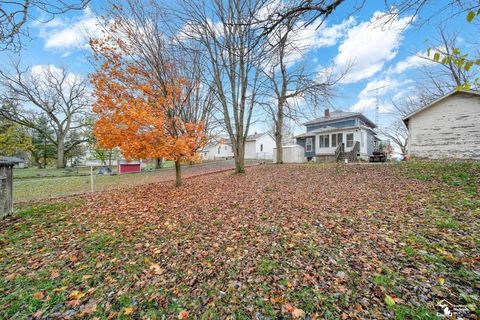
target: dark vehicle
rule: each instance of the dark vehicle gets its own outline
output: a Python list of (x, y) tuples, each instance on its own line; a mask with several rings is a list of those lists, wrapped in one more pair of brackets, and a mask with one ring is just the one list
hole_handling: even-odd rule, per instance
[(374, 151), (369, 157), (369, 162), (385, 162), (387, 161), (387, 157), (386, 152)]

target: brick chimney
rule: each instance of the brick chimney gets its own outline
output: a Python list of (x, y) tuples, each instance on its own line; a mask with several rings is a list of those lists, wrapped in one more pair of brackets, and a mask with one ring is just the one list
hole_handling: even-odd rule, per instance
[(324, 114), (325, 117), (330, 117), (330, 113), (329, 108), (326, 108)]

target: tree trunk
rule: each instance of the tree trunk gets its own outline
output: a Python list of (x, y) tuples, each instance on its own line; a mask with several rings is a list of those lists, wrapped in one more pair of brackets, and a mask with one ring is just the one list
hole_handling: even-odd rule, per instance
[(44, 158), (43, 164), (44, 168), (46, 168), (47, 158), (47, 149), (46, 145), (47, 143), (45, 135), (44, 137), (44, 147), (43, 160)]
[(276, 148), (276, 164), (283, 164), (283, 154), (282, 137), (280, 133), (280, 135), (276, 134), (275, 136)]
[[(275, 132), (276, 154), (276, 164), (283, 164), (283, 155), (282, 138), (284, 115), (284, 108), (285, 100), (283, 96), (279, 98), (277, 108), (277, 119), (275, 125)], [(282, 90), (284, 96), (286, 93), (286, 79), (285, 71), (281, 73), (283, 74), (283, 84)], [(282, 62), (282, 72), (284, 67)]]
[(66, 165), (65, 158), (64, 142), (63, 139), (59, 141), (57, 147), (57, 168), (65, 168)]
[(182, 185), (181, 172), (181, 165), (180, 160), (176, 160), (175, 163), (176, 181), (175, 187), (180, 187)]
[(108, 165), (109, 167), (112, 166), (112, 149), (109, 149), (108, 156)]
[(156, 158), (155, 161), (155, 169), (159, 169), (163, 167), (163, 165), (164, 159), (162, 158)]
[(236, 150), (235, 159), (235, 172), (236, 174), (240, 174), (245, 173), (245, 150), (244, 143), (237, 140)]

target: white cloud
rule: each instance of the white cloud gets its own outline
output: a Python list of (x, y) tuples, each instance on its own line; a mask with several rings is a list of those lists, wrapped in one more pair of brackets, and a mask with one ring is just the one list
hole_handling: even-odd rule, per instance
[[(68, 92), (71, 86), (76, 86), (84, 80), (84, 76), (72, 72), (68, 72), (54, 65), (46, 65), (40, 64), (38, 65), (33, 65), (31, 68), (30, 73), (35, 82), (37, 86), (47, 88), (57, 84), (57, 82), (64, 78), (62, 85), (62, 89)], [(85, 99), (87, 96), (89, 92), (85, 92)]]
[(412, 82), (410, 80), (400, 81), (388, 77), (383, 79), (370, 81), (359, 94), (357, 103), (350, 107), (350, 111), (359, 112), (364, 112), (376, 109), (378, 100), (379, 113), (388, 113), (393, 110), (393, 106), (386, 97), (389, 97), (393, 92), (396, 96), (402, 91), (398, 89)]
[[(286, 50), (284, 59), (285, 65), (289, 68), (296, 65), (300, 62), (307, 62), (306, 55), (310, 52), (325, 47), (330, 47), (336, 45), (345, 35), (347, 31), (355, 22), (354, 18), (351, 17), (338, 24), (332, 25), (327, 25), (325, 22), (318, 30), (316, 25), (311, 25), (305, 26), (305, 21), (301, 21), (296, 24), (295, 29), (289, 36), (289, 43)], [(264, 68), (268, 69), (277, 64), (279, 61), (271, 60), (265, 61)], [(280, 35), (276, 33), (271, 33), (268, 43), (276, 43)], [(318, 64), (318, 58), (313, 56), (311, 65), (312, 69), (318, 69), (313, 66)]]
[(101, 37), (101, 27), (99, 24), (98, 17), (87, 7), (80, 16), (78, 16), (68, 19), (56, 18), (47, 23), (33, 25), (39, 28), (39, 35), (44, 41), (44, 47), (47, 49), (59, 49), (64, 51), (63, 55), (68, 55), (71, 51), (81, 49), (88, 48), (88, 42), (90, 37)]
[(408, 27), (411, 17), (400, 18), (387, 23), (383, 14), (377, 11), (373, 16), (370, 21), (363, 22), (349, 29), (345, 40), (340, 44), (338, 53), (334, 60), (336, 65), (344, 68), (352, 65), (347, 76), (343, 79), (342, 83), (352, 83), (369, 78), (384, 68), (385, 63), (391, 60), (397, 55), (398, 49), (403, 39), (403, 32)]
[[(293, 43), (292, 47), (296, 48), (302, 51), (316, 49), (323, 47), (328, 47), (336, 45), (340, 39), (344, 37), (348, 29), (356, 23), (354, 17), (350, 17), (338, 24), (330, 25), (325, 21), (318, 29), (318, 25), (314, 23), (309, 24), (305, 26), (306, 22), (301, 20), (296, 23), (294, 32), (291, 36)], [(272, 0), (270, 2), (257, 12), (257, 17), (261, 20), (267, 19), (272, 13), (280, 11), (286, 6), (285, 2), (280, 0)]]
[(57, 75), (61, 74), (62, 70), (54, 65), (35, 65), (31, 67), (31, 74), (34, 76), (38, 77), (43, 75), (48, 72), (50, 72), (56, 75)]
[(393, 74), (400, 74), (408, 70), (434, 63), (432, 61), (427, 59), (427, 55), (428, 54), (419, 52), (418, 54), (410, 56), (403, 60), (398, 62), (389, 72)]
[(297, 29), (291, 36), (292, 42), (289, 53), (286, 60), (288, 66), (293, 65), (300, 61), (304, 60), (307, 53), (311, 51), (326, 47), (330, 47), (336, 45), (345, 36), (347, 31), (355, 22), (354, 18), (352, 17), (343, 21), (344, 22), (330, 26), (325, 22), (318, 30), (316, 25), (312, 24), (304, 27), (305, 21), (298, 22), (296, 27)]
[(350, 17), (339, 24), (328, 26), (325, 22), (319, 29), (315, 24), (311, 24), (305, 27), (301, 26), (305, 23), (303, 21), (298, 23), (298, 30), (294, 36), (294, 45), (300, 48), (314, 49), (333, 46), (337, 44), (341, 38), (343, 38), (347, 31), (355, 22), (354, 18)]

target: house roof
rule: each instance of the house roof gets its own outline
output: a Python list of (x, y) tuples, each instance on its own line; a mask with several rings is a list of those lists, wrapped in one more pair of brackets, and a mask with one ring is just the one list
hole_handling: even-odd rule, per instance
[(294, 137), (295, 138), (300, 138), (313, 136), (317, 134), (338, 131), (342, 131), (355, 129), (359, 129), (363, 128), (364, 129), (369, 130), (375, 134), (376, 136), (376, 134), (372, 129), (372, 128), (365, 126), (352, 126), (339, 128), (330, 126), (326, 126), (304, 133), (303, 133)]
[(309, 125), (325, 123), (327, 122), (340, 120), (352, 118), (359, 117), (366, 123), (373, 128), (377, 128), (376, 124), (371, 121), (365, 116), (361, 113), (357, 112), (337, 111), (332, 111), (328, 117), (325, 116), (303, 123), (303, 125), (307, 126)]
[(228, 137), (222, 136), (212, 136), (214, 137), (210, 137), (210, 138), (205, 145), (204, 149), (205, 148), (208, 148), (217, 146), (219, 144), (227, 144), (227, 145), (231, 144), (230, 140)]
[(431, 107), (441, 101), (455, 94), (461, 93), (474, 95), (476, 96), (480, 96), (480, 92), (468, 90), (453, 90), (447, 94), (422, 107), (409, 114), (402, 119), (404, 122), (408, 122), (409, 119), (413, 116)]
[(4, 162), (19, 163), (24, 163), (25, 161), (26, 160), (16, 157), (1, 156), (0, 158), (0, 162)]
[(247, 136), (246, 141), (255, 141), (267, 134), (268, 133), (255, 133), (255, 134)]

